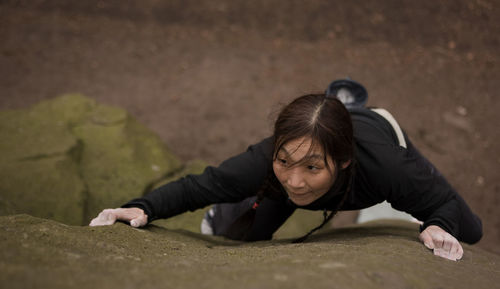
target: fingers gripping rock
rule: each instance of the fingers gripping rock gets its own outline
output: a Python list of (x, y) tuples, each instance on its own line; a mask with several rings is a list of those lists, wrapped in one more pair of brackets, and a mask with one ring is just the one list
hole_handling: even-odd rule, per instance
[(89, 226), (96, 226), (111, 225), (115, 223), (117, 218), (114, 209), (105, 209), (95, 218), (90, 222)]
[(130, 225), (134, 227), (139, 227), (147, 225), (147, 216), (142, 209), (136, 208), (118, 208), (116, 209), (106, 209), (102, 211), (99, 215), (90, 222), (89, 226), (97, 226), (112, 225), (118, 220), (130, 223)]
[(424, 230), (420, 235), (420, 238), (426, 247), (433, 250), (434, 255), (442, 257), (451, 260), (455, 261), (461, 259), (463, 255), (463, 250), (460, 244), (457, 239), (447, 232), (441, 228), (437, 226), (431, 225)]
[(130, 221), (130, 225), (133, 227), (141, 227), (146, 225), (147, 223), (147, 215), (143, 215), (143, 216), (138, 217)]

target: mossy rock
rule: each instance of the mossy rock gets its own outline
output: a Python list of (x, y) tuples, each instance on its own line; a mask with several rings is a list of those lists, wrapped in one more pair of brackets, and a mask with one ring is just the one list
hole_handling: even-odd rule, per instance
[(40, 217), (53, 219), (69, 224), (85, 224), (103, 208), (119, 206), (132, 198), (141, 196), (146, 190), (159, 180), (181, 169), (181, 164), (156, 135), (133, 119), (125, 110), (100, 104), (89, 98), (76, 94), (70, 94), (39, 103), (28, 109), (5, 111), (0, 111), (0, 214), (25, 213)]
[(500, 281), (500, 256), (485, 251), (475, 246), (463, 244), (464, 254), (462, 260), (455, 262), (435, 256), (418, 239), (418, 225), (402, 221), (396, 222), (377, 222), (312, 234), (306, 243), (294, 244), (288, 239), (249, 243), (231, 241), (218, 237), (210, 237), (178, 230), (171, 230), (152, 225), (137, 230), (120, 222), (112, 226), (94, 227), (68, 226), (56, 222), (24, 215), (0, 216), (0, 288), (132, 288), (219, 288), (223, 287), (242, 288), (378, 288), (382, 289), (419, 288), (487, 289), (497, 288)]
[(9, 214), (22, 212), (29, 213), (36, 216), (41, 216), (70, 224), (81, 224), (83, 220), (85, 204), (85, 196), (86, 190), (85, 185), (79, 175), (77, 165), (71, 158), (64, 154), (55, 156), (36, 159), (21, 160), (16, 162), (8, 162), (0, 164), (0, 187), (2, 198), (8, 202), (9, 206), (0, 209), (3, 214)]
[(82, 176), (85, 180), (88, 187), (88, 208), (86, 213), (89, 218), (97, 215), (104, 207), (118, 207), (133, 198), (143, 195), (150, 184), (165, 176), (181, 169), (181, 163), (170, 153), (166, 149), (158, 138), (120, 109), (108, 107), (101, 107), (93, 112), (86, 121), (75, 126), (72, 131), (83, 142), (83, 147), (80, 162)]

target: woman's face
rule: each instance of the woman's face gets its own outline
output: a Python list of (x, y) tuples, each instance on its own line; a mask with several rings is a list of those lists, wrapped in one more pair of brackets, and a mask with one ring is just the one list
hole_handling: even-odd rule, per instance
[(311, 138), (303, 137), (289, 142), (283, 145), (273, 163), (273, 169), (277, 178), (285, 189), (289, 197), (296, 205), (303, 206), (310, 204), (321, 197), (330, 189), (334, 182), (335, 169), (331, 157), (327, 156), (327, 164), (324, 160), (324, 154), (321, 148), (315, 147), (307, 157), (311, 144)]

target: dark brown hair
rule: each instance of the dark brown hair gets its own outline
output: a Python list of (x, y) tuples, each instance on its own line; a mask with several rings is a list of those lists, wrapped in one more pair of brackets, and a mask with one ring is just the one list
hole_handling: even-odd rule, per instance
[(277, 154), (284, 144), (303, 137), (307, 137), (311, 138), (312, 142), (309, 152), (304, 159), (318, 146), (324, 153), (324, 160), (327, 165), (327, 156), (331, 157), (338, 172), (341, 171), (342, 164), (353, 160), (353, 131), (351, 118), (349, 113), (345, 107), (338, 99), (331, 97), (327, 97), (323, 94), (310, 94), (299, 97), (283, 108), (275, 123), (274, 130), (274, 152), (273, 159), (276, 159)]
[[(327, 162), (328, 155), (333, 161), (335, 169), (335, 181), (331, 191), (336, 194), (344, 193), (344, 197), (335, 209), (327, 217), (326, 212), (323, 223), (312, 230), (306, 235), (295, 241), (301, 242), (315, 231), (319, 229), (330, 220), (342, 205), (351, 186), (353, 176), (354, 158), (353, 130), (350, 115), (344, 105), (336, 97), (328, 97), (323, 94), (309, 94), (297, 98), (282, 109), (275, 123), (274, 130), (274, 147), (273, 160), (276, 160), (279, 150), (288, 142), (305, 137), (310, 138), (312, 142), (309, 151), (303, 159), (304, 161), (318, 145), (324, 153), (324, 161), (328, 168), (332, 165)], [(255, 206), (235, 221), (228, 231), (227, 237), (234, 239), (246, 240), (246, 234), (252, 226), (256, 206), (267, 196), (277, 193), (284, 193), (271, 168), (268, 178), (257, 195), (257, 201)], [(350, 163), (344, 170), (341, 166), (349, 161)]]

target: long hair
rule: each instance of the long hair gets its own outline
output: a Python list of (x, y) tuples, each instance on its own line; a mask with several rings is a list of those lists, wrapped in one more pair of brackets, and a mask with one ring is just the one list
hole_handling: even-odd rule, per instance
[(309, 151), (304, 158), (305, 160), (317, 146), (324, 152), (324, 161), (327, 165), (327, 157), (330, 156), (333, 161), (336, 168), (337, 175), (337, 179), (342, 175), (346, 174), (347, 170), (341, 170), (342, 164), (353, 160), (354, 151), (353, 140), (353, 131), (351, 118), (349, 113), (343, 104), (337, 99), (333, 97), (327, 97), (323, 94), (310, 94), (299, 97), (283, 108), (278, 117), (275, 123), (274, 130), (274, 149), (273, 160), (275, 160), (280, 149), (288, 142), (304, 137), (309, 137), (312, 141)]
[[(283, 108), (279, 114), (274, 126), (274, 142), (273, 161), (276, 160), (278, 152), (286, 143), (300, 138), (307, 137), (311, 139), (311, 145), (305, 159), (318, 147), (322, 150), (325, 164), (329, 164), (326, 158), (331, 157), (336, 172), (332, 175), (335, 179), (333, 186), (330, 190), (337, 194), (344, 194), (339, 203), (329, 216), (325, 215), (323, 223), (312, 230), (305, 236), (295, 241), (302, 241), (329, 221), (342, 205), (351, 186), (354, 170), (354, 150), (352, 120), (349, 113), (343, 104), (334, 97), (328, 97), (323, 94), (309, 94), (297, 98)], [(272, 195), (284, 193), (271, 169), (268, 175), (257, 195), (257, 200), (253, 207), (236, 220), (230, 227), (224, 235), (232, 239), (249, 240), (247, 235), (253, 224), (257, 207), (264, 198)], [(345, 169), (341, 168), (346, 162), (351, 162)]]

